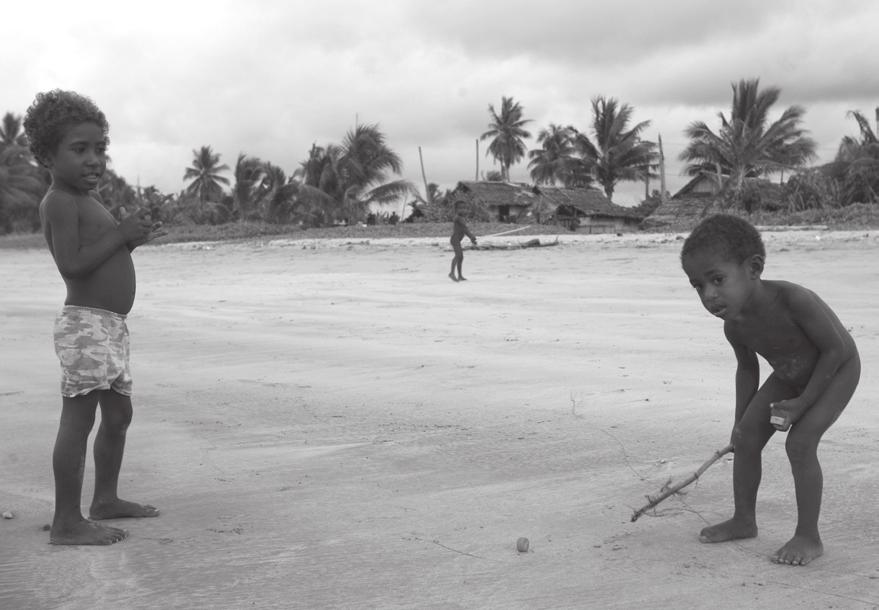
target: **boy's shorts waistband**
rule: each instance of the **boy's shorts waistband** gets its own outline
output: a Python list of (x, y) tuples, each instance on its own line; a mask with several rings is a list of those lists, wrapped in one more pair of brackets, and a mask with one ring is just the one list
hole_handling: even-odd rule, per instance
[(119, 319), (124, 321), (127, 317), (127, 315), (96, 307), (75, 305), (64, 305), (62, 308), (62, 313), (81, 312), (91, 312), (98, 315), (108, 316), (109, 317)]

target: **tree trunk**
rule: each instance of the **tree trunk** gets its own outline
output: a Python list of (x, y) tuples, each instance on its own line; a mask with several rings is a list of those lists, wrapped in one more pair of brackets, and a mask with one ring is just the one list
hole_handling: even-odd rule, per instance
[(661, 191), (660, 196), (660, 200), (662, 204), (666, 203), (667, 198), (666, 195), (666, 184), (665, 165), (665, 161), (662, 143), (661, 133), (658, 138), (659, 150), (660, 172), (660, 187)]
[(432, 204), (432, 195), (428, 183), (425, 172), (421, 145), (418, 148), (419, 153), (419, 157), (421, 169), (423, 180), (425, 187), (425, 200), (428, 204)]
[(475, 141), (476, 157), (476, 161), (475, 168), (476, 166), (475, 176), (474, 180), (479, 181), (479, 141), (478, 137)]

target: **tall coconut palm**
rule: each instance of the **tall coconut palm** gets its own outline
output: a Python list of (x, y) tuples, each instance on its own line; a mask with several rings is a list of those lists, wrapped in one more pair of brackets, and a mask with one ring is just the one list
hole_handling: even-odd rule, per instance
[(509, 168), (525, 157), (526, 151), (524, 140), (532, 136), (524, 127), (531, 120), (523, 118), (523, 107), (511, 97), (502, 96), (500, 114), (496, 111), (493, 105), (489, 105), (489, 112), (491, 119), (489, 123), (489, 129), (480, 136), (481, 140), (491, 139), (486, 154), (492, 156), (501, 167), (501, 176), (504, 181), (509, 181)]
[(658, 160), (655, 143), (642, 139), (641, 134), (650, 126), (650, 121), (643, 121), (630, 127), (634, 109), (628, 104), (620, 104), (617, 99), (598, 96), (592, 99), (592, 118), (591, 131), (594, 142), (584, 133), (576, 133), (573, 137), (574, 148), (583, 160), (590, 165), (594, 172), (597, 182), (601, 184), (607, 197), (611, 200), (617, 184), (622, 181), (642, 181), (645, 177), (652, 176)]
[(690, 176), (705, 173), (717, 176), (723, 187), (722, 194), (729, 194), (732, 204), (741, 205), (746, 179), (764, 176), (777, 172), (799, 168), (815, 157), (815, 144), (801, 125), (805, 110), (797, 105), (785, 109), (776, 121), (769, 123), (769, 110), (778, 101), (781, 91), (776, 87), (759, 89), (759, 79), (743, 80), (732, 84), (733, 98), (729, 117), (719, 112), (721, 127), (716, 133), (701, 121), (692, 122), (684, 132), (691, 141), (679, 157), (688, 164), (686, 171)]
[(268, 164), (257, 158), (240, 153), (237, 159), (234, 172), (234, 182), (232, 186), (232, 194), (233, 208), (240, 219), (249, 219), (259, 215), (259, 211), (261, 200), (267, 189), (265, 182), (268, 176)]
[(220, 155), (213, 152), (210, 146), (203, 146), (197, 150), (193, 150), (193, 161), (191, 167), (186, 168), (183, 180), (192, 180), (186, 189), (186, 194), (197, 196), (199, 201), (203, 204), (209, 201), (218, 202), (222, 199), (224, 191), (223, 187), (228, 186), (230, 182), (228, 178), (219, 173), (230, 170), (226, 164), (220, 164)]
[(321, 222), (349, 219), (363, 219), (369, 204), (393, 202), (412, 193), (415, 185), (403, 179), (391, 180), (393, 174), (399, 174), (402, 170), (402, 162), (398, 154), (387, 145), (384, 135), (376, 124), (368, 125), (358, 125), (347, 133), (341, 144), (324, 147), (313, 146), (306, 161), (302, 162), (294, 175), (300, 182), (298, 198), (310, 201), (306, 207), (323, 209), (326, 216)]
[(568, 188), (590, 186), (593, 179), (590, 161), (582, 158), (578, 155), (574, 143), (575, 139), (578, 134), (577, 130), (571, 126), (562, 126), (550, 123), (549, 127), (540, 131), (537, 140), (541, 147), (528, 152), (531, 179), (537, 184), (554, 185), (560, 184)]

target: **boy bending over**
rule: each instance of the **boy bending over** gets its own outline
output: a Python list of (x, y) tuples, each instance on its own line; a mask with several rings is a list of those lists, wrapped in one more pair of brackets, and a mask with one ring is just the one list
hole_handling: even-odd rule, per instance
[[(789, 430), (785, 447), (793, 473), (798, 517), (794, 536), (771, 557), (777, 564), (804, 565), (824, 553), (818, 527), (823, 481), (816, 447), (824, 433), (837, 419), (853, 395), (860, 377), (860, 358), (854, 341), (830, 307), (812, 291), (791, 282), (761, 279), (766, 253), (759, 232), (746, 221), (730, 215), (716, 215), (701, 222), (684, 242), (681, 254), (682, 267), (707, 310), (724, 321), (724, 332), (737, 358), (735, 416), (731, 440), (734, 447), (734, 514), (730, 520), (703, 529), (699, 538), (705, 543), (755, 537), (758, 531), (755, 515), (757, 493), (761, 477), (761, 451), (776, 430)], [(773, 371), (759, 388), (758, 353), (771, 365)]]

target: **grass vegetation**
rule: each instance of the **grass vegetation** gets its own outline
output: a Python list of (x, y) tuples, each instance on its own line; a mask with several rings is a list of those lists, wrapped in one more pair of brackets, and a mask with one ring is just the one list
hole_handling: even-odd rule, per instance
[[(234, 222), (220, 225), (204, 225), (190, 224), (166, 227), (169, 233), (160, 243), (173, 243), (203, 241), (239, 241), (276, 238), (307, 239), (339, 239), (426, 238), (448, 238), (451, 232), (451, 222), (400, 223), (396, 225), (353, 226), (303, 229), (297, 226), (272, 224), (263, 222)], [(750, 222), (760, 226), (816, 225), (836, 230), (862, 230), (879, 229), (879, 206), (868, 204), (854, 204), (839, 208), (814, 209), (797, 212), (757, 212), (749, 217)], [(41, 233), (18, 233), (0, 236), (0, 249), (44, 248), (45, 244)], [(474, 222), (469, 225), (477, 237), (495, 234), (516, 229), (519, 225), (506, 223)], [(531, 224), (515, 235), (550, 235), (569, 234), (568, 229), (555, 225)], [(683, 225), (659, 228), (651, 232), (686, 232), (692, 227)]]

